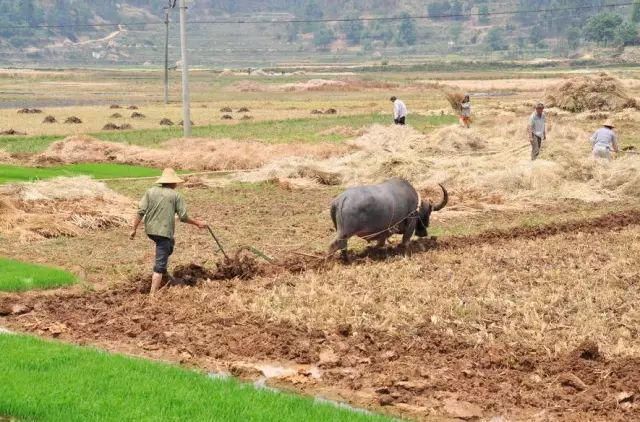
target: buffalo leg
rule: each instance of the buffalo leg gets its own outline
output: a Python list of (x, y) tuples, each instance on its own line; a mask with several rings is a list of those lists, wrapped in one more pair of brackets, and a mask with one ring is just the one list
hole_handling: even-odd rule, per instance
[(416, 219), (409, 219), (406, 224), (403, 234), (401, 245), (402, 250), (404, 255), (406, 256), (410, 255), (410, 252), (408, 246), (411, 239), (415, 231), (416, 225)]
[(341, 256), (344, 261), (348, 261), (347, 251), (348, 239), (342, 238), (339, 234), (338, 236), (330, 245), (328, 253), (331, 257), (336, 251), (341, 250)]

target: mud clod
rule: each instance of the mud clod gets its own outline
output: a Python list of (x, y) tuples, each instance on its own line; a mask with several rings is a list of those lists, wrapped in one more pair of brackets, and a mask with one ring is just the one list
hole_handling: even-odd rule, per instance
[(588, 360), (598, 360), (601, 356), (598, 344), (591, 340), (586, 340), (575, 349), (574, 354), (581, 359)]
[(258, 263), (254, 258), (237, 254), (235, 258), (231, 259), (226, 259), (217, 264), (217, 272), (214, 279), (229, 279), (238, 278), (244, 280), (250, 279), (258, 275), (262, 272)]
[(191, 265), (177, 266), (173, 273), (173, 278), (180, 284), (190, 286), (195, 286), (201, 281), (212, 280), (216, 278), (216, 273), (208, 270), (200, 265), (190, 264)]

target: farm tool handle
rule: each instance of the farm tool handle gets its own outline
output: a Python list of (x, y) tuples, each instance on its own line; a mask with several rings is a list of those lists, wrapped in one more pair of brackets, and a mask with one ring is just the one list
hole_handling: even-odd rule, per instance
[(247, 250), (251, 252), (255, 255), (262, 258), (268, 262), (272, 264), (274, 263), (274, 259), (268, 256), (264, 253), (258, 249), (252, 246), (248, 245), (243, 245), (243, 246), (239, 248), (236, 254), (236, 258), (242, 250)]
[(207, 228), (209, 232), (215, 241), (220, 250), (226, 259), (230, 259), (229, 258), (224, 249), (222, 245), (217, 238), (213, 232), (210, 226), (207, 226)]

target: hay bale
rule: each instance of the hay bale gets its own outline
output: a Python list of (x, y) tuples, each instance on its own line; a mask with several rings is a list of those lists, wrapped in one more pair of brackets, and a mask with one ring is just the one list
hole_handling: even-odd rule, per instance
[(71, 116), (66, 119), (64, 123), (67, 124), (82, 124), (82, 120), (79, 118), (75, 116)]
[(48, 124), (57, 123), (57, 119), (53, 116), (51, 115), (49, 115), (45, 117), (42, 123), (44, 124)]
[(127, 123), (125, 123), (121, 125), (117, 125), (113, 123), (108, 123), (101, 129), (104, 130), (127, 130), (132, 129), (131, 125)]
[(222, 120), (231, 120), (234, 118), (230, 115), (226, 114), (221, 117)]
[(17, 131), (13, 129), (7, 129), (9, 130), (2, 131), (1, 130), (0, 135), (18, 135), (22, 136), (26, 135), (26, 133)]
[(102, 130), (108, 130), (106, 131), (113, 130), (120, 130), (120, 128), (119, 126), (115, 124), (110, 122), (103, 126)]
[(229, 113), (231, 113), (233, 111), (232, 108), (225, 106), (220, 109), (220, 112)]
[(111, 118), (122, 118), (123, 116), (119, 113), (115, 112), (117, 113), (113, 113), (110, 117)]
[(238, 112), (241, 113), (246, 113), (250, 111), (247, 107), (242, 107), (238, 109)]
[(638, 108), (639, 106), (636, 100), (628, 95), (625, 88), (619, 80), (612, 76), (606, 73), (601, 73), (595, 76), (581, 76), (570, 79), (556, 86), (550, 88), (546, 94), (546, 101), (548, 106), (555, 107), (574, 113), (586, 111), (621, 111), (626, 108)]
[(131, 114), (131, 118), (138, 119), (143, 119), (147, 117), (143, 114), (138, 112), (135, 112)]
[(160, 122), (159, 124), (163, 126), (173, 126), (174, 124), (171, 120), (167, 118), (163, 118)]

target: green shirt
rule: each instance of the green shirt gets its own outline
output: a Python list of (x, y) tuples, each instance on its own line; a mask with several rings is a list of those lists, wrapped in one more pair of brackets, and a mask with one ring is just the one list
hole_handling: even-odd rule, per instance
[(173, 189), (160, 186), (154, 186), (146, 191), (139, 204), (138, 215), (143, 219), (145, 226), (145, 232), (149, 235), (154, 235), (161, 236), (173, 239), (175, 228), (175, 215), (177, 214), (181, 221), (185, 222), (188, 218), (185, 202), (183, 196), (178, 192)]

